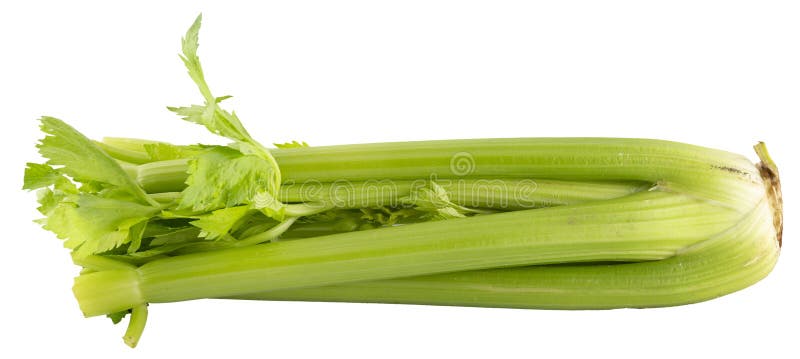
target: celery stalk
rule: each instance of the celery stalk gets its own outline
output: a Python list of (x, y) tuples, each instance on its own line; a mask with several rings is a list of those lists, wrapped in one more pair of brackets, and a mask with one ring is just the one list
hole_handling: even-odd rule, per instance
[(711, 299), (743, 289), (765, 277), (775, 265), (779, 257), (783, 227), (781, 186), (777, 168), (762, 142), (754, 147), (762, 162), (757, 166), (762, 176), (766, 195), (751, 212), (742, 217), (739, 223), (707, 240), (681, 250), (677, 255), (663, 260), (637, 263), (605, 264), (581, 264), (480, 270), (415, 277), (239, 295), (234, 299), (366, 302), (550, 309), (606, 309), (630, 307), (652, 307), (682, 305)]
[[(256, 292), (489, 268), (554, 263), (604, 261), (635, 261), (664, 259), (729, 229), (739, 222), (743, 215), (727, 207), (681, 194), (651, 191), (611, 200), (568, 206), (529, 210), (339, 234), (295, 241), (278, 242), (243, 248), (184, 255), (152, 261), (132, 270), (101, 271), (77, 277), (74, 292), (86, 316), (106, 314), (145, 303), (167, 302), (238, 295)], [(97, 297), (107, 298), (98, 302)], [(114, 293), (106, 293), (111, 287)]]
[(637, 263), (582, 265), (536, 266), (518, 268), (471, 271), (347, 284), (255, 293), (234, 296), (238, 299), (396, 303), (417, 304), (549, 309), (606, 309), (632, 307), (655, 307), (687, 304), (712, 299), (745, 288), (766, 276), (777, 262), (779, 251), (776, 229), (770, 223), (772, 215), (768, 204), (762, 203), (738, 224), (706, 241), (682, 250), (678, 255), (662, 260)]
[[(394, 180), (425, 180), (433, 177), (441, 179), (525, 179), (575, 181), (642, 181), (712, 199), (724, 203), (735, 203), (745, 197), (759, 197), (762, 193), (741, 182), (758, 182), (760, 174), (750, 161), (741, 156), (722, 151), (680, 143), (656, 140), (607, 138), (518, 138), (506, 139), (451, 140), (308, 147), (271, 150), (285, 181), (292, 184)], [(150, 163), (140, 166), (138, 178), (143, 187), (151, 192), (182, 190), (188, 168), (183, 160)], [(166, 181), (157, 185), (150, 184), (159, 180)]]

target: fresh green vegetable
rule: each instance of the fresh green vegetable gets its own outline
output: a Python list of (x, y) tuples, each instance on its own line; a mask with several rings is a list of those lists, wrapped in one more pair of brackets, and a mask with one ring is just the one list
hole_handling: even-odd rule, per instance
[(38, 191), (42, 226), (56, 234), (72, 252), (73, 261), (83, 268), (72, 289), (85, 316), (108, 315), (115, 323), (131, 314), (125, 342), (135, 347), (144, 329), (148, 304), (214, 297), (231, 298), (387, 302), (537, 308), (604, 308), (666, 306), (701, 301), (744, 288), (768, 274), (778, 258), (782, 224), (779, 174), (762, 143), (756, 149), (763, 162), (755, 165), (743, 156), (706, 148), (658, 140), (598, 138), (533, 138), (456, 140), (312, 147), (297, 141), (266, 148), (250, 136), (235, 113), (220, 108), (225, 97), (212, 96), (197, 55), (200, 16), (182, 39), (182, 58), (205, 103), (168, 109), (234, 142), (228, 145), (177, 145), (146, 140), (113, 138), (93, 142), (65, 123), (49, 116), (40, 119), (45, 137), (37, 147), (47, 162), (26, 166), (24, 188)]

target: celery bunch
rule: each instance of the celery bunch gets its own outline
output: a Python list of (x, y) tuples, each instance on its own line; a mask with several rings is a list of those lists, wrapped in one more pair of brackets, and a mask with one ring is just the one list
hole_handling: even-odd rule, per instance
[(761, 162), (756, 165), (739, 155), (691, 145), (657, 140), (598, 138), (532, 138), (457, 140), (311, 147), (298, 141), (268, 148), (251, 137), (235, 113), (220, 107), (227, 96), (215, 97), (207, 85), (197, 53), (200, 16), (183, 37), (181, 58), (203, 97), (203, 104), (168, 108), (183, 118), (232, 141), (229, 145), (178, 145), (146, 140), (115, 138), (92, 141), (59, 119), (43, 116), (40, 127), (46, 135), (37, 146), (46, 163), (28, 163), (23, 188), (38, 191), (42, 226), (59, 236), (83, 270), (75, 280), (74, 293), (85, 316), (107, 315), (116, 322), (131, 313), (125, 342), (135, 347), (144, 328), (148, 304), (207, 298), (342, 301), (572, 309), (670, 306), (707, 300), (747, 287), (767, 275), (779, 256), (782, 226), (782, 207), (778, 171), (762, 143), (755, 147)]

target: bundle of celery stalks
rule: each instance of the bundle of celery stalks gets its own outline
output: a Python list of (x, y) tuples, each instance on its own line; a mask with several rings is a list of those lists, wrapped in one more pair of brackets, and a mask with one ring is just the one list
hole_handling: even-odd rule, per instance
[(206, 84), (197, 52), (200, 16), (183, 38), (181, 57), (203, 97), (204, 104), (169, 108), (183, 118), (232, 141), (231, 145), (182, 145), (116, 137), (94, 142), (57, 118), (42, 117), (41, 128), (46, 135), (37, 146), (46, 163), (28, 163), (23, 188), (38, 191), (42, 226), (63, 240), (75, 263), (83, 268), (72, 289), (85, 316), (107, 315), (117, 322), (130, 313), (125, 342), (135, 347), (144, 328), (148, 304), (208, 298), (367, 302), (553, 309), (594, 309), (672, 306), (707, 300), (748, 287), (768, 274), (779, 258), (783, 212), (778, 171), (762, 143), (754, 147), (762, 162), (755, 164), (739, 154), (660, 140), (600, 138), (532, 138), (453, 140), (312, 147), (298, 141), (267, 148), (251, 137), (236, 115), (219, 106), (226, 97), (214, 97)]

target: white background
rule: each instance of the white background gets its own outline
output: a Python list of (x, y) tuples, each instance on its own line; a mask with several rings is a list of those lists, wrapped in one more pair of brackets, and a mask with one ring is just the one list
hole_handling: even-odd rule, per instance
[[(425, 1), (324, 1), (264, 2), (259, 6), (231, 1), (112, 2), (4, 2), (0, 7), (0, 95), (2, 130), (2, 257), (0, 261), (0, 358), (54, 354), (60, 357), (257, 357), (542, 357), (797, 357), (799, 259), (796, 235), (797, 141), (794, 124), (800, 116), (800, 9), (793, 1)], [(164, 106), (194, 103), (201, 100), (177, 57), (180, 37), (201, 10), (205, 17), (199, 51), (214, 93), (236, 95), (230, 102), (254, 136), (268, 143), (303, 139), (313, 145), (398, 140), (533, 136), (599, 136), (659, 138), (682, 141), (752, 155), (751, 144), (764, 139), (781, 167), (787, 204), (784, 252), (772, 275), (751, 288), (710, 302), (677, 308), (578, 312), (350, 304), (202, 301), (151, 306), (151, 317), (139, 347), (130, 351), (119, 339), (125, 329), (103, 318), (83, 319), (69, 289), (76, 270), (56, 238), (30, 221), (37, 217), (34, 194), (20, 191), (24, 162), (39, 160), (33, 145), (40, 136), (35, 119), (45, 114), (62, 118), (91, 137), (128, 136), (180, 142), (223, 142), (168, 112)]]

